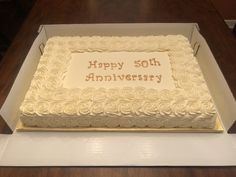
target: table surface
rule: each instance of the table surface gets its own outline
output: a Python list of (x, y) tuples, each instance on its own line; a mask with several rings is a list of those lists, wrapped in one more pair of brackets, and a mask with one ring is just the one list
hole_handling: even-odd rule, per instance
[(216, 8), (220, 13), (223, 17), (224, 19), (231, 20), (236, 19), (236, 1), (234, 0), (211, 0), (214, 5)]
[[(146, 23), (150, 22), (154, 23), (169, 22), (167, 23), (182, 22), (196, 22), (199, 24), (201, 33), (206, 39), (225, 77), (235, 98), (236, 95), (236, 41), (230, 31), (217, 11), (213, 6), (210, 0), (127, 0), (125, 1), (117, 0), (51, 0), (37, 0), (29, 15), (0, 64), (0, 107), (2, 106), (29, 49), (37, 35), (37, 31), (40, 24), (65, 24), (88, 23)], [(19, 168), (8, 167), (0, 169), (0, 176), (64, 176), (156, 176), (211, 176), (218, 177), (231, 176), (236, 176), (236, 168), (232, 167), (149, 167), (145, 168), (133, 167), (100, 167), (92, 168), (88, 167), (84, 168), (66, 167), (61, 168), (57, 167)], [(7, 125), (0, 118), (0, 131), (3, 133), (8, 131)]]

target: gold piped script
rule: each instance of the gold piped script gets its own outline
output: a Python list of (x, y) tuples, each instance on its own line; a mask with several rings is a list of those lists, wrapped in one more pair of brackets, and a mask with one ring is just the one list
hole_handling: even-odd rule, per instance
[[(125, 62), (99, 62), (99, 60), (94, 59), (96, 60), (90, 60), (89, 59), (87, 68), (88, 70), (93, 69), (97, 70), (98, 72), (99, 73), (99, 70), (108, 71), (109, 70), (109, 74), (99, 74), (93, 72), (91, 72), (85, 76), (85, 81), (88, 82), (97, 82), (108, 81), (106, 82), (115, 81), (150, 81), (158, 83), (161, 83), (162, 79), (162, 74), (155, 74), (157, 75), (151, 74), (146, 74), (128, 73), (123, 73), (121, 74), (115, 73), (115, 71), (121, 71), (126, 67)], [(152, 58), (148, 59), (141, 59), (135, 60), (133, 61), (133, 65), (136, 69), (141, 68), (139, 69), (145, 68), (156, 67), (157, 71), (160, 66), (161, 66), (161, 61), (157, 58)], [(110, 71), (114, 71), (114, 73), (111, 73)]]

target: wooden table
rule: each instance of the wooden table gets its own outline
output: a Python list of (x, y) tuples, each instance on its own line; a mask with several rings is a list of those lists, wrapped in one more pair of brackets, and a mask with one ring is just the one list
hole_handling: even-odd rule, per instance
[[(168, 22), (196, 22), (200, 25), (201, 32), (206, 39), (231, 89), (235, 98), (236, 95), (236, 41), (219, 14), (209, 0), (124, 0), (126, 1), (117, 0), (37, 0), (32, 10), (12, 44), (2, 61), (0, 65), (0, 106), (2, 105), (10, 89), (27, 53), (35, 38), (40, 24), (54, 24), (89, 23), (111, 23)], [(132, 167), (107, 168), (103, 167), (89, 168), (74, 168), (70, 167), (56, 168), (45, 168), (41, 167), (35, 168), (14, 168), (8, 167), (0, 169), (0, 175), (5, 177), (10, 176), (95, 176), (174, 176), (221, 176), (236, 176), (236, 168), (232, 167), (156, 167), (144, 168)], [(0, 131), (4, 133), (8, 131), (6, 124), (1, 119), (0, 124)]]
[(229, 20), (236, 19), (236, 1), (234, 0), (211, 0), (215, 7), (219, 12), (224, 19)]

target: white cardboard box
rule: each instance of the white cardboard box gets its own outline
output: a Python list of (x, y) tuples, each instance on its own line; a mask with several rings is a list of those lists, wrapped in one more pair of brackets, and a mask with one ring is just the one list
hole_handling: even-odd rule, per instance
[[(0, 111), (0, 115), (2, 116), (13, 131), (13, 135), (0, 135), (0, 165), (5, 166), (107, 166), (118, 166), (116, 165), (128, 166), (132, 165), (137, 166), (183, 166), (236, 165), (236, 135), (226, 133), (235, 120), (236, 110), (236, 102), (205, 40), (200, 34), (197, 24), (193, 23), (184, 24), (182, 23), (166, 24), (168, 23), (154, 24), (97, 24), (65, 25), (42, 25), (39, 30), (39, 34), (33, 44), (6, 100)], [(96, 132), (18, 132), (14, 131), (18, 120), (18, 109), (28, 88), (41, 54), (40, 49), (46, 42), (49, 37), (56, 36), (75, 36), (82, 35), (123, 36), (152, 35), (167, 35), (169, 34), (181, 34), (187, 37), (191, 43), (197, 55), (196, 55), (216, 105), (225, 129), (224, 133), (140, 133)]]

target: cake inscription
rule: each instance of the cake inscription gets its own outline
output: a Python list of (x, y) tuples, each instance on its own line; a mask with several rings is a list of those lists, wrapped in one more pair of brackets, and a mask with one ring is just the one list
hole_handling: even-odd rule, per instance
[(109, 62), (111, 63), (106, 62), (102, 63), (104, 62), (99, 62), (96, 60), (92, 60), (94, 61), (89, 61), (89, 64), (88, 69), (95, 68), (93, 69), (100, 68), (104, 70), (108, 70), (107, 69), (113, 70), (116, 69), (121, 70), (124, 64), (124, 62)]
[(160, 90), (166, 89), (169, 90), (176, 88), (173, 80), (171, 67), (169, 57), (167, 52), (128, 52), (122, 51), (120, 52), (92, 52), (76, 53), (72, 53), (71, 58), (70, 65), (64, 79), (64, 84), (63, 84), (65, 88), (77, 88), (96, 87), (99, 85), (106, 88), (135, 87), (145, 86), (147, 88), (152, 88)]
[[(100, 74), (90, 73), (89, 74), (85, 76), (85, 81), (132, 81), (154, 81), (158, 83), (162, 82), (161, 81), (162, 75), (160, 74), (155, 75), (151, 74), (115, 74), (117, 73), (102, 75)], [(123, 69), (125, 65), (124, 62), (98, 62), (98, 60), (91, 60), (89, 61), (88, 62), (88, 69), (93, 69), (112, 70), (121, 70)], [(151, 59), (135, 60), (133, 62), (133, 67), (138, 68), (147, 68), (153, 66), (161, 66), (161, 65), (160, 61), (156, 58), (149, 58)]]
[(161, 65), (160, 61), (156, 58), (150, 58), (152, 59), (142, 60), (135, 60), (134, 63), (135, 65), (134, 66), (138, 68), (139, 67), (148, 68), (146, 67), (155, 66), (161, 66)]
[(85, 81), (154, 81), (158, 83), (160, 83), (162, 78), (162, 76), (161, 74), (157, 75), (139, 74), (125, 74), (119, 75), (115, 74), (109, 75), (97, 75), (94, 73), (88, 73), (90, 74), (86, 75)]

